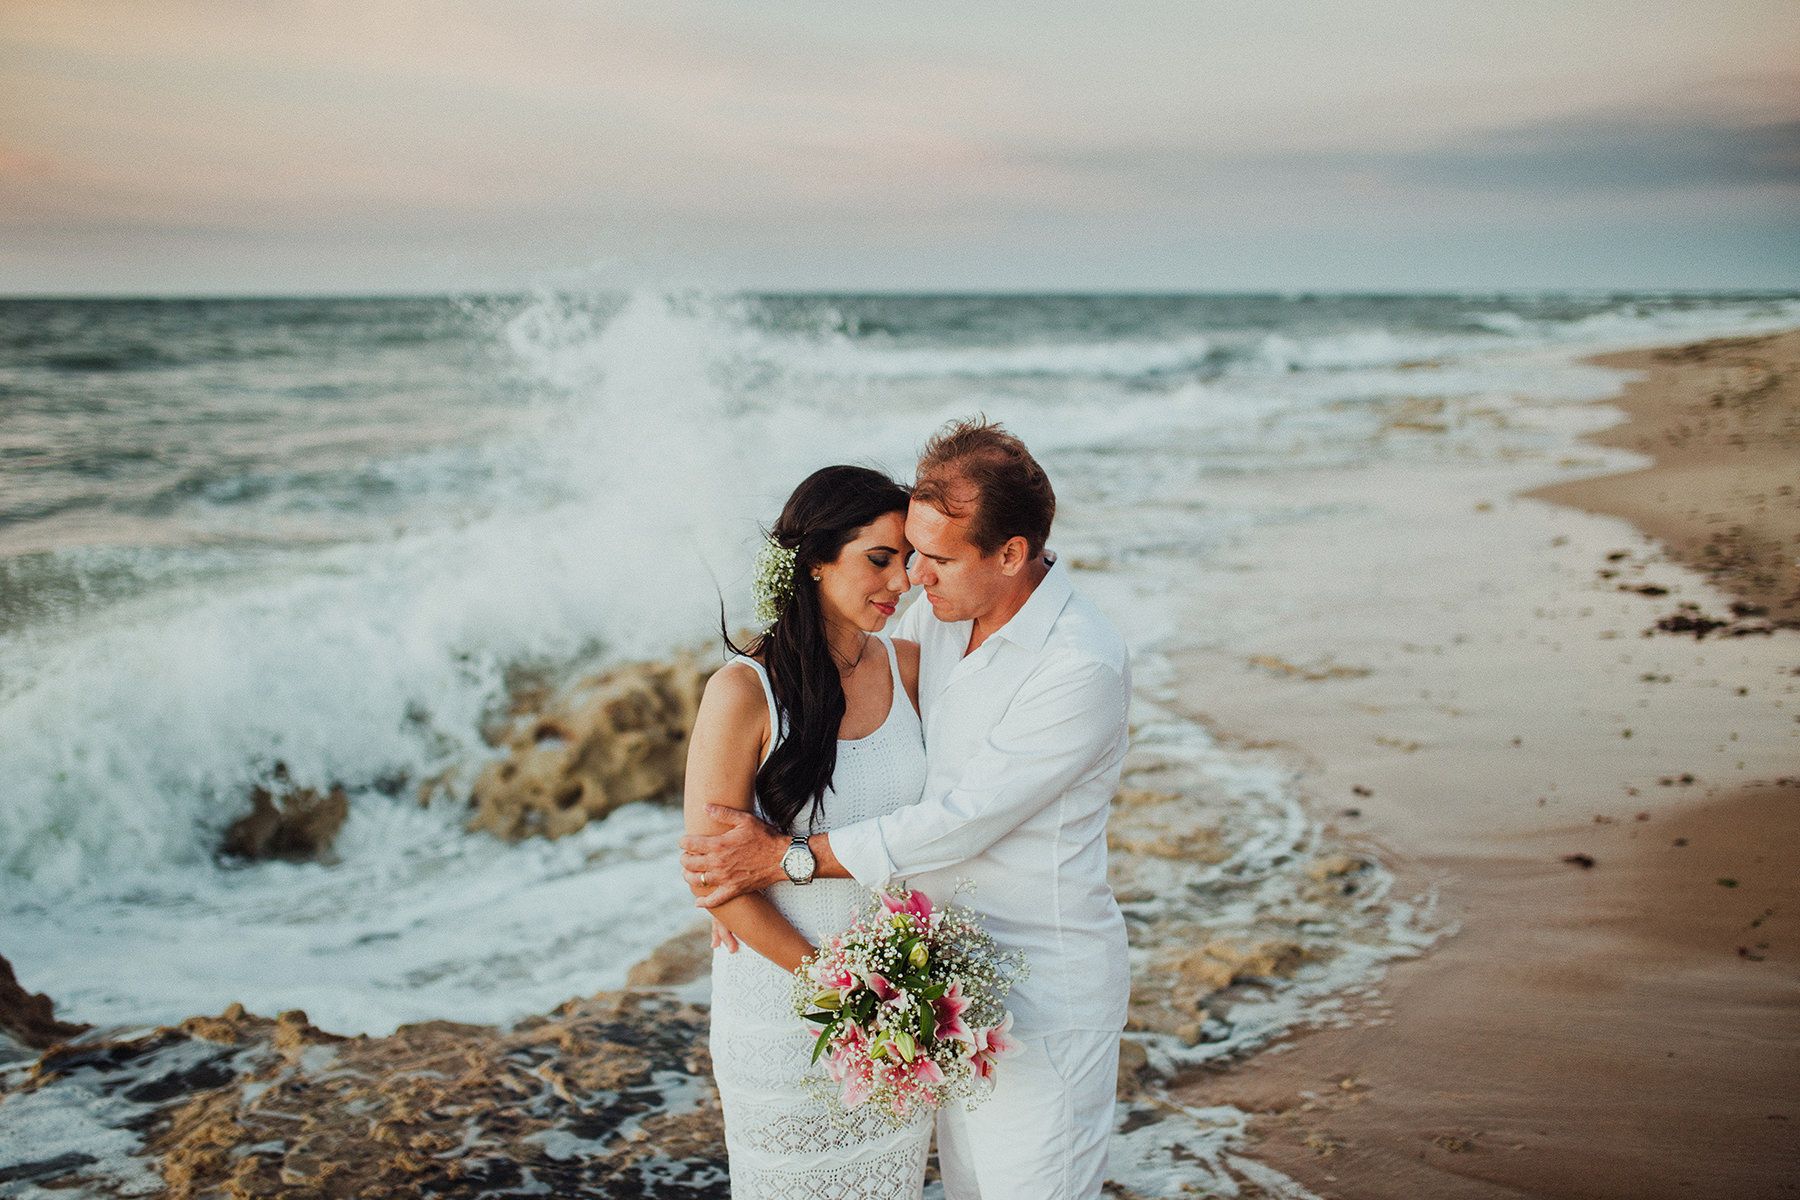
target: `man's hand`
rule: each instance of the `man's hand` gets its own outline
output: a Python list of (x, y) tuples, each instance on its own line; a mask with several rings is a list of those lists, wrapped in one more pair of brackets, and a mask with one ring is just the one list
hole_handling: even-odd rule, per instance
[(779, 863), (789, 844), (789, 839), (748, 811), (716, 805), (706, 805), (706, 816), (729, 827), (724, 832), (712, 836), (689, 834), (680, 839), (684, 880), (697, 897), (699, 907), (712, 908), (743, 894), (753, 893), (787, 878)]

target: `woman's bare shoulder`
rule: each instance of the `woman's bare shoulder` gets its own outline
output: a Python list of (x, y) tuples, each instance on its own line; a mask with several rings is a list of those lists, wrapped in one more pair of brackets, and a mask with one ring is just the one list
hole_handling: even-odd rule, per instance
[(705, 686), (700, 707), (702, 716), (731, 727), (758, 726), (766, 723), (767, 706), (761, 682), (753, 668), (741, 662), (731, 662), (714, 673)]

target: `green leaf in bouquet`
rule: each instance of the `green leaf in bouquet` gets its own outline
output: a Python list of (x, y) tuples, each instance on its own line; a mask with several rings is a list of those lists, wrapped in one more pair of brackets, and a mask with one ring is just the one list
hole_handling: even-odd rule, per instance
[(834, 1030), (832, 1026), (827, 1026), (820, 1033), (815, 1043), (810, 1060), (811, 1063), (816, 1063), (829, 1041)]
[(840, 1014), (833, 1012), (818, 1011), (804, 1014), (806, 1020), (829, 1026), (836, 1022)]
[(921, 1006), (917, 1013), (917, 1025), (921, 1044), (928, 1044), (932, 1041), (935, 1026), (934, 1011), (928, 1006)]
[(934, 1001), (940, 998), (946, 993), (948, 985), (940, 982), (929, 985), (919, 989), (918, 993), (921, 998), (927, 1001)]

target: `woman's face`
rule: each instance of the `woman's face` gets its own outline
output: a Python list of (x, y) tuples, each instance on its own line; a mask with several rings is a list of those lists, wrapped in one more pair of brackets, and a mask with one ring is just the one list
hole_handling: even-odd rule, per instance
[(895, 512), (885, 514), (858, 530), (833, 561), (816, 568), (822, 612), (828, 622), (850, 625), (869, 632), (881, 630), (895, 611), (896, 601), (910, 588), (905, 567), (912, 548), (905, 538), (903, 513)]

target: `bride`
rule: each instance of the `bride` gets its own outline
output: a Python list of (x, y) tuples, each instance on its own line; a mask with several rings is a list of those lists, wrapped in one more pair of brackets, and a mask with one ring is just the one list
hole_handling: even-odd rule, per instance
[(853, 880), (814, 879), (805, 834), (881, 815), (919, 800), (927, 770), (917, 706), (918, 646), (879, 635), (907, 587), (906, 490), (875, 470), (835, 465), (808, 476), (789, 497), (758, 563), (759, 617), (773, 623), (738, 653), (707, 685), (688, 757), (684, 809), (687, 832), (714, 835), (725, 827), (704, 814), (708, 802), (752, 811), (796, 840), (782, 864), (791, 881), (728, 901), (711, 912), (750, 953), (714, 952), (711, 1050), (724, 1114), (733, 1198), (911, 1198), (920, 1195), (931, 1123), (925, 1111), (901, 1130), (869, 1107), (834, 1116), (807, 1085), (815, 1033), (791, 1010), (792, 974), (823, 936), (845, 929), (868, 896)]

